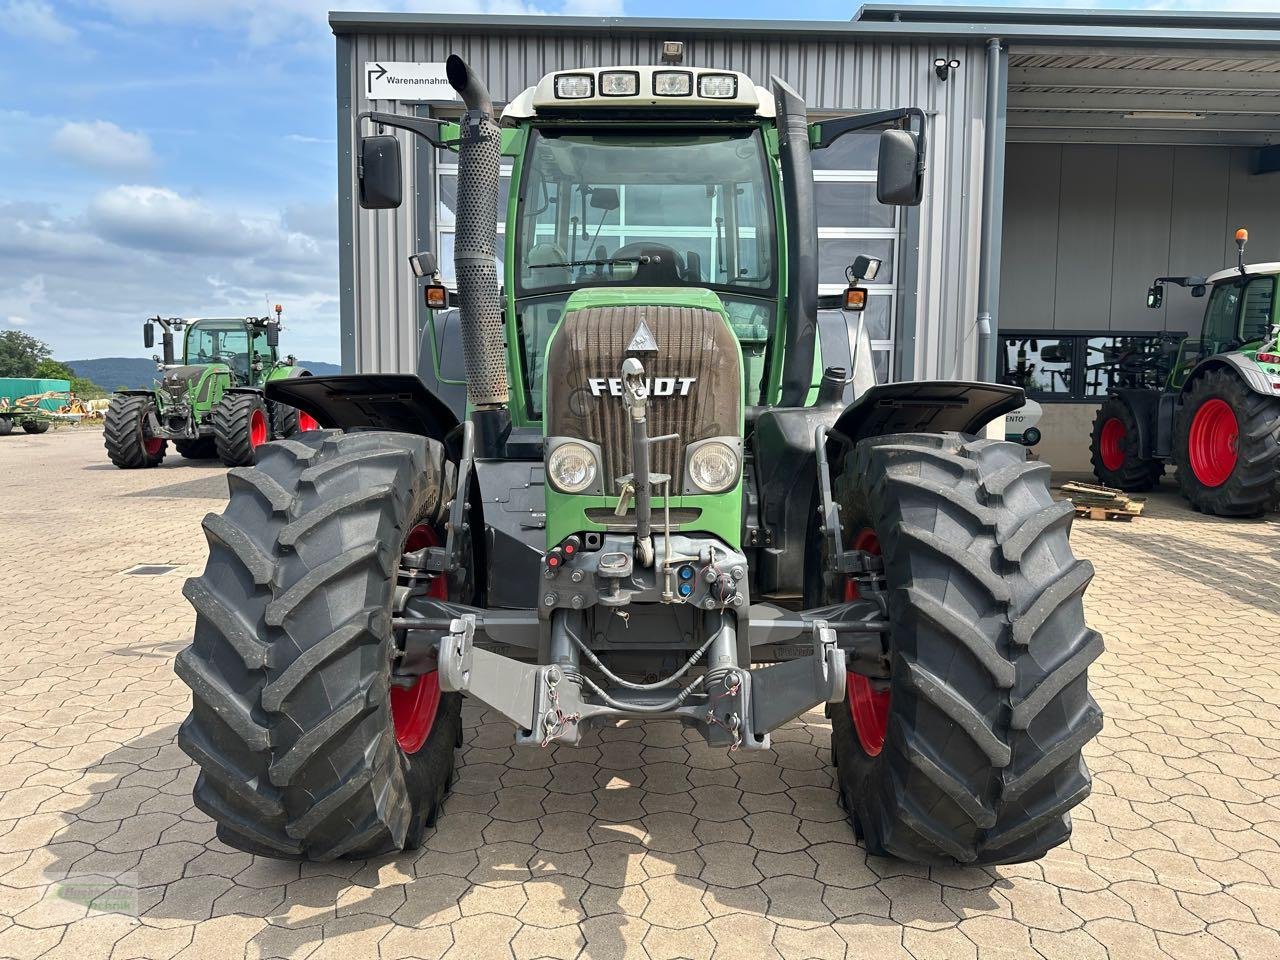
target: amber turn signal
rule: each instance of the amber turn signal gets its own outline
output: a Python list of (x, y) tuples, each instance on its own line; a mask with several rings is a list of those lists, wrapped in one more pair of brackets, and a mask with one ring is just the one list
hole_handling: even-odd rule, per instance
[(1248, 230), (1245, 228), (1238, 228), (1235, 234), (1235, 238), (1237, 242), (1247, 242), (1248, 238)]
[(844, 293), (844, 309), (848, 311), (861, 312), (866, 308), (867, 289), (855, 286), (849, 286)]
[(442, 285), (435, 284), (424, 287), (424, 294), (426, 306), (432, 309), (444, 309), (447, 305), (448, 296), (447, 289)]

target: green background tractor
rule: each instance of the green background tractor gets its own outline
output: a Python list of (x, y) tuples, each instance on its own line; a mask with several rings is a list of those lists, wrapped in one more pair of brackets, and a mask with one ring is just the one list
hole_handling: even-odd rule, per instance
[[(742, 74), (682, 66), (674, 43), (673, 64), (557, 71), (514, 99), (497, 120), (485, 86), (456, 55), (446, 74), (468, 108), (460, 123), (376, 113), (360, 123), (406, 128), (459, 155), (455, 293), (439, 285), (430, 255), (412, 260), (428, 304), (457, 303), (434, 318), (424, 338), (420, 375), (384, 373), (272, 381), (265, 394), (312, 414), (324, 429), (263, 446), (256, 467), (231, 470), (227, 510), (205, 519), (210, 561), (184, 591), (197, 612), (193, 643), (175, 662), (194, 699), (178, 743), (201, 767), (193, 795), (228, 845), (273, 856), (326, 860), (416, 846), (450, 785), (465, 695), (506, 716), (521, 748), (576, 745), (597, 725), (666, 717), (727, 751), (764, 751), (777, 728), (819, 705), (828, 709), (840, 799), (869, 851), (926, 863), (999, 863), (1037, 858), (1070, 835), (1069, 811), (1091, 787), (1080, 750), (1102, 725), (1085, 677), (1103, 642), (1084, 622), (1082, 598), (1093, 568), (1073, 557), (1067, 539), (1073, 508), (1050, 498), (1047, 465), (1028, 462), (1023, 446), (980, 436), (990, 422), (1023, 403), (1018, 387), (958, 381), (873, 384), (866, 332), (853, 320), (879, 264), (858, 256), (835, 324), (821, 319), (811, 154), (847, 135), (877, 135), (879, 203), (918, 205), (925, 187), (925, 115), (914, 107), (809, 123), (802, 99), (780, 78), (764, 89)], [(359, 142), (361, 205), (376, 211), (399, 206), (403, 186), (397, 137), (375, 132)], [(500, 157), (512, 162), (501, 284), (496, 269)]]
[(1191, 289), (1193, 297), (1208, 295), (1200, 338), (1166, 338), (1162, 350), (1139, 357), (1117, 359), (1116, 367), (1126, 385), (1113, 388), (1095, 417), (1091, 437), (1091, 457), (1095, 475), (1105, 484), (1131, 492), (1153, 489), (1168, 462), (1175, 463), (1180, 490), (1196, 510), (1224, 516), (1257, 516), (1274, 503), (1280, 458), (1280, 351), (1275, 340), (1280, 329), (1280, 299), (1275, 296), (1280, 263), (1244, 264), (1245, 230), (1237, 230), (1238, 265), (1206, 277), (1157, 277), (1147, 293), (1147, 306), (1158, 309), (1163, 303), (1166, 283)]
[[(287, 405), (268, 400), (263, 393), (267, 382), (310, 375), (291, 356), (281, 357), (278, 352), (281, 308), (277, 305), (274, 317), (184, 320), (180, 318), (151, 318), (144, 323), (144, 344), (152, 349), (157, 325), (161, 328), (163, 355), (155, 357), (160, 377), (151, 390), (120, 390), (113, 396), (104, 427), (105, 444), (111, 461), (120, 468), (153, 467), (162, 461), (171, 440), (180, 454), (188, 459), (219, 459), (228, 466), (253, 464), (257, 447), (271, 439), (278, 439), (317, 426), (310, 417)], [(176, 357), (175, 337), (182, 336), (182, 360)]]

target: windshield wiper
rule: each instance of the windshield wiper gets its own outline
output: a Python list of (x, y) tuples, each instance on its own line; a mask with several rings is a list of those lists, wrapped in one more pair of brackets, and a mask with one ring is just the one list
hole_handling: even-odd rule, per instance
[(653, 258), (647, 254), (638, 256), (618, 257), (602, 259), (588, 259), (572, 260), (564, 262), (526, 265), (528, 269), (552, 268), (562, 268), (580, 266), (599, 266), (623, 263), (637, 263), (642, 265), (650, 263)]

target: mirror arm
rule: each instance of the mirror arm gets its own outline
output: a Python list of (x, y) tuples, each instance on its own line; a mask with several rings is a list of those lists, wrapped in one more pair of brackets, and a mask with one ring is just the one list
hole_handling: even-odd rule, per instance
[(811, 143), (812, 149), (824, 149), (848, 133), (912, 119), (917, 121), (915, 133), (918, 139), (918, 154), (922, 159), (926, 156), (925, 141), (925, 112), (919, 108), (911, 107), (834, 118), (816, 122), (812, 125), (817, 135), (816, 140)]
[(366, 119), (379, 124), (409, 131), (421, 137), (438, 148), (444, 149), (448, 146), (440, 137), (440, 129), (447, 121), (437, 118), (409, 117), (391, 113), (372, 111), (365, 111), (358, 114), (357, 123)]

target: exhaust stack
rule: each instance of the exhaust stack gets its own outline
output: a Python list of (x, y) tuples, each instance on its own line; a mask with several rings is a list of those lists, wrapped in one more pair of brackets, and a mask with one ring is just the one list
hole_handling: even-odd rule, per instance
[(496, 266), (496, 232), (499, 186), (501, 135), (493, 116), (492, 100), (486, 88), (460, 56), (450, 55), (445, 66), (448, 81), (462, 98), (467, 109), (461, 121), (461, 141), (459, 149), (458, 204), (454, 257), (460, 306), (460, 323), (469, 404), (480, 411), (505, 407), (509, 399), (503, 322)]

